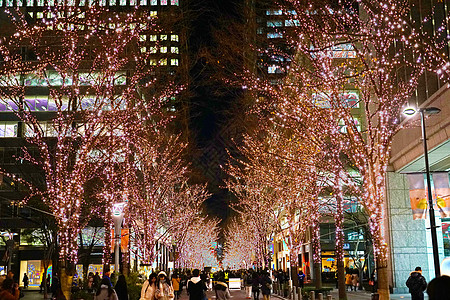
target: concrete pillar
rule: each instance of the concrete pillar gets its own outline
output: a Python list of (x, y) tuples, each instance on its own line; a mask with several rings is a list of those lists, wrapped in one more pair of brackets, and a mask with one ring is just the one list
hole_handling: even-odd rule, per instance
[(327, 300), (332, 300), (332, 295), (327, 295)]
[(323, 300), (323, 294), (322, 293), (318, 293), (318, 298), (319, 300)]
[(297, 287), (297, 290), (298, 300), (302, 300), (302, 289), (299, 287)]
[(315, 298), (315, 293), (316, 292), (312, 291), (310, 293), (310, 300), (314, 300)]

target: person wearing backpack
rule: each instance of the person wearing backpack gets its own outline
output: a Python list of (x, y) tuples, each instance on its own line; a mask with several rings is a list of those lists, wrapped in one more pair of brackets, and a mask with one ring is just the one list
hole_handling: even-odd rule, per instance
[(252, 289), (252, 272), (253, 271), (249, 270), (245, 273), (244, 278), (244, 282), (246, 293), (246, 299), (251, 299)]
[(416, 266), (415, 271), (411, 272), (409, 277), (407, 281), (406, 280), (406, 285), (409, 289), (409, 291), (411, 294), (411, 299), (414, 300), (423, 300), (424, 298), (424, 291), (425, 291), (427, 287), (427, 283), (425, 279), (422, 275), (422, 272), (421, 267), (417, 267)]

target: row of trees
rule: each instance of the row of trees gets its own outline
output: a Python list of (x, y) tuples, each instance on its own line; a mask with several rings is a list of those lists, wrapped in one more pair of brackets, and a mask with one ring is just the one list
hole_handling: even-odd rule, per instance
[[(340, 299), (345, 299), (343, 252), (344, 197), (356, 196), (368, 217), (376, 261), (380, 298), (389, 300), (388, 263), (389, 248), (386, 238), (386, 183), (385, 179), (393, 136), (401, 129), (401, 111), (408, 103), (418, 87), (418, 83), (425, 72), (434, 72), (443, 80), (447, 80), (449, 62), (445, 43), (442, 39), (441, 29), (446, 28), (448, 20), (443, 19), (436, 32), (427, 32), (427, 23), (434, 15), (411, 18), (411, 7), (408, 1), (286, 1), (282, 14), (295, 26), (285, 31), (275, 26), (271, 30), (285, 37), (286, 49), (266, 45), (259, 49), (256, 38), (253, 49), (269, 60), (258, 65), (265, 70), (275, 62), (290, 62), (278, 68), (285, 76), (275, 82), (263, 77), (255, 67), (246, 70), (238, 82), (248, 90), (248, 97), (255, 99), (250, 112), (258, 121), (258, 129), (250, 129), (241, 148), (241, 156), (232, 158), (227, 169), (230, 176), (228, 186), (238, 198), (238, 206), (244, 216), (267, 223), (263, 236), (254, 239), (254, 252), (258, 243), (268, 244), (274, 233), (282, 235), (289, 248), (293, 264), (309, 230), (316, 272), (320, 272), (320, 247), (319, 224), (322, 215), (331, 209), (335, 217), (336, 231), (336, 254), (338, 263)], [(237, 234), (229, 240), (248, 238), (237, 230), (229, 230)], [(432, 15), (444, 8), (442, 3), (436, 3)], [(242, 226), (248, 227), (247, 219)], [(256, 213), (255, 207), (262, 207)]]
[[(83, 228), (94, 223), (105, 228), (105, 244), (104, 264), (110, 263), (112, 204), (126, 202), (123, 226), (132, 229), (136, 256), (142, 261), (149, 263), (155, 261), (155, 245), (157, 241), (177, 246), (179, 251), (192, 251), (190, 247), (198, 241), (197, 230), (214, 241), (217, 221), (206, 222), (201, 212), (201, 205), (209, 196), (205, 185), (189, 184), (189, 165), (185, 159), (187, 144), (170, 128), (175, 115), (170, 112), (171, 99), (178, 97), (185, 87), (169, 77), (156, 74), (168, 74), (167, 61), (156, 56), (154, 52), (162, 52), (158, 43), (153, 46), (157, 51), (147, 51), (148, 45), (143, 44), (146, 35), (162, 32), (151, 12), (131, 8), (118, 13), (93, 3), (90, 7), (72, 6), (45, 7), (40, 18), (31, 18), (17, 9), (6, 9), (7, 22), (2, 25), (3, 35), (0, 41), (0, 95), (2, 103), (15, 113), (17, 122), (17, 136), (25, 139), (18, 162), (27, 166), (25, 173), (3, 170), (3, 175), (11, 178), (30, 193), (21, 203), (42, 209), (51, 219), (44, 229), (47, 249), (60, 263), (63, 290), (69, 299), (70, 279), (75, 270), (74, 266), (82, 257), (86, 258), (84, 265), (89, 265), (89, 251), (79, 251), (93, 248), (78, 243)], [(46, 104), (45, 113), (39, 112), (42, 101)], [(54, 235), (48, 234), (53, 229)]]

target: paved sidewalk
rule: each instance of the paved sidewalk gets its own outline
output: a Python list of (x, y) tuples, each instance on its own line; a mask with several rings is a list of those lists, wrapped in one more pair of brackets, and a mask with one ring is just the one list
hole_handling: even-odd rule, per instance
[[(363, 300), (368, 299), (370, 300), (371, 298), (372, 293), (371, 293), (364, 291), (347, 291), (347, 299), (350, 300)], [(391, 294), (390, 297), (391, 300), (401, 300), (399, 299), (411, 300), (411, 298), (410, 294)], [(337, 300), (338, 298), (338, 291), (337, 289), (333, 289), (331, 293), (332, 297), (333, 300)], [(273, 294), (273, 297), (283, 300), (289, 300), (275, 294)], [(425, 292), (425, 299), (428, 299), (428, 297)], [(326, 299), (325, 296), (324, 299)]]

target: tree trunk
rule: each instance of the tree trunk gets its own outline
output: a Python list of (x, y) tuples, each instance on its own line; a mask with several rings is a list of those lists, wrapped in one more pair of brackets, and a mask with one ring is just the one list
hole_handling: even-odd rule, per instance
[(315, 284), (315, 288), (317, 289), (321, 289), (322, 287), (321, 270), (321, 263), (318, 263), (314, 262), (313, 266), (314, 270), (314, 274), (315, 280), (314, 279)]
[(75, 268), (73, 264), (68, 263), (64, 263), (64, 265), (69, 265), (67, 266), (61, 266), (60, 278), (60, 282), (61, 288), (62, 291), (67, 300), (71, 300), (71, 290), (73, 278), (73, 276), (75, 273)]
[(339, 300), (346, 300), (347, 298), (345, 282), (344, 256), (344, 229), (343, 198), (343, 192), (338, 180), (339, 176), (336, 173), (336, 181), (335, 185), (336, 193), (336, 205), (337, 207), (335, 219), (336, 229), (336, 244), (335, 253), (337, 265), (338, 296)]
[(389, 277), (387, 265), (387, 261), (381, 260), (377, 258), (377, 274), (378, 290), (378, 294), (380, 295), (379, 299), (382, 300), (386, 300), (390, 299), (389, 282)]

